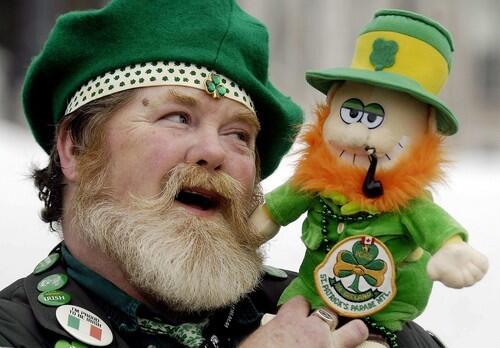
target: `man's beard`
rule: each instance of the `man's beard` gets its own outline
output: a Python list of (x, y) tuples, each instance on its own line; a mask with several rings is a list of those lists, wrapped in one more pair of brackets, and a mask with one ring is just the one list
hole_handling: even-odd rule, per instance
[[(171, 310), (183, 312), (195, 312), (219, 308), (235, 302), (254, 288), (260, 279), (262, 258), (259, 248), (263, 241), (248, 222), (253, 197), (260, 195), (259, 187), (253, 192), (245, 192), (237, 181), (225, 173), (210, 173), (199, 166), (177, 165), (165, 178), (162, 192), (156, 198), (148, 199), (131, 196), (129, 202), (117, 202), (103, 185), (105, 170), (95, 176), (83, 174), (73, 200), (75, 222), (82, 232), (82, 238), (92, 247), (98, 248), (117, 263), (132, 286), (148, 299), (168, 306)], [(222, 196), (219, 212), (209, 218), (196, 216), (180, 206), (174, 205), (176, 195), (181, 189), (195, 187), (217, 193)]]

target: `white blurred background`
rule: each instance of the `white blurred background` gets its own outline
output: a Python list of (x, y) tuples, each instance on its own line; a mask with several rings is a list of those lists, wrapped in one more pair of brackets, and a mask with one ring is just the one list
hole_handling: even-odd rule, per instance
[[(500, 108), (500, 2), (496, 0), (479, 0), (474, 2), (462, 0), (386, 0), (363, 1), (359, 0), (239, 0), (242, 6), (266, 24), (269, 28), (271, 57), (270, 70), (271, 81), (300, 104), (308, 115), (316, 102), (322, 101), (322, 96), (307, 85), (303, 78), (305, 70), (349, 65), (356, 35), (377, 9), (387, 7), (415, 10), (440, 22), (451, 31), (455, 40), (456, 51), (451, 76), (441, 96), (461, 121), (460, 132), (446, 143), (454, 163), (447, 169), (448, 181), (434, 192), (436, 201), (447, 210), (469, 230), (471, 244), (490, 258), (490, 270), (484, 280), (472, 288), (455, 290), (436, 284), (427, 310), (417, 321), (426, 328), (436, 333), (448, 347), (461, 348), (476, 346), (500, 347), (500, 336), (495, 334), (498, 324), (500, 281), (496, 278), (500, 265), (500, 116), (497, 112)], [(32, 56), (39, 50), (58, 14), (72, 9), (96, 7), (106, 2), (97, 0), (0, 0), (0, 289), (32, 271), (36, 263), (46, 255), (58, 240), (38, 218), (41, 206), (29, 176), (31, 166), (46, 164), (46, 156), (27, 131), (20, 106), (19, 90), (25, 70)], [(268, 264), (297, 271), (304, 252), (300, 238), (301, 220), (283, 228), (278, 236), (266, 245)], [(287, 157), (274, 175), (263, 182), (266, 193), (283, 182), (291, 175), (294, 157)]]

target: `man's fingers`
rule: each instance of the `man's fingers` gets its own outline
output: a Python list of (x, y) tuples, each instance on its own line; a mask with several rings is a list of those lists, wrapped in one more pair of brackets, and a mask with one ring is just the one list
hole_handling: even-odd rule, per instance
[(364, 342), (368, 337), (369, 332), (367, 326), (360, 320), (352, 320), (340, 328), (336, 330), (331, 333), (332, 343), (332, 348), (354, 348)]
[(277, 316), (284, 317), (294, 318), (299, 317), (307, 317), (309, 314), (309, 305), (307, 301), (301, 296), (297, 296), (292, 298), (284, 304), (282, 305), (277, 314)]

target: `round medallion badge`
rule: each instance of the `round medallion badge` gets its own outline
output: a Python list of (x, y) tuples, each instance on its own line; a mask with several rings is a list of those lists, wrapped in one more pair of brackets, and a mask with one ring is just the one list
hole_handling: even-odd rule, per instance
[(337, 243), (326, 256), (321, 264), (316, 267), (314, 275), (316, 288), (324, 302), (336, 312), (347, 317), (361, 317), (373, 314), (381, 310), (393, 299), (396, 294), (394, 261), (389, 250), (381, 241), (374, 237), (362, 235), (348, 238)]
[(39, 302), (47, 306), (51, 306), (55, 307), (67, 304), (71, 301), (71, 296), (67, 293), (63, 291), (59, 290), (53, 290), (51, 291), (46, 291), (39, 294), (38, 298), (37, 298)]
[(113, 337), (112, 331), (106, 323), (100, 318), (91, 312), (81, 307), (70, 305), (64, 305), (57, 308), (56, 315), (57, 320), (61, 326), (66, 331), (72, 336), (82, 342), (94, 346), (106, 346), (112, 343)]
[(48, 276), (41, 280), (37, 285), (37, 289), (42, 292), (47, 291), (51, 291), (60, 289), (66, 285), (68, 281), (68, 277), (66, 274), (62, 273), (57, 273)]
[(46, 257), (45, 259), (38, 263), (33, 272), (35, 274), (39, 274), (49, 269), (56, 264), (60, 257), (60, 253), (53, 253)]

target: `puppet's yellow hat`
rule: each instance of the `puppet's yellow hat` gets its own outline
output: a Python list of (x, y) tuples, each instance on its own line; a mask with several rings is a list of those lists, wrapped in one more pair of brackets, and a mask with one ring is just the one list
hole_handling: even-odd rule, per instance
[(458, 131), (458, 122), (451, 111), (437, 96), (447, 79), (451, 68), (454, 47), (450, 33), (438, 23), (428, 18), (414, 12), (392, 9), (386, 9), (376, 12), (372, 21), (366, 26), (358, 37), (352, 63), (350, 68), (335, 68), (323, 70), (307, 71), (306, 76), (307, 81), (315, 88), (326, 94), (335, 82), (348, 80), (365, 83), (404, 92), (434, 107), (437, 111), (437, 120), (438, 130), (445, 135), (452, 135)]

